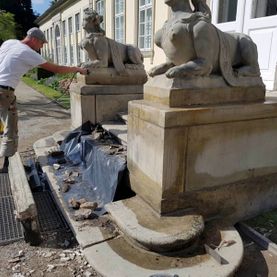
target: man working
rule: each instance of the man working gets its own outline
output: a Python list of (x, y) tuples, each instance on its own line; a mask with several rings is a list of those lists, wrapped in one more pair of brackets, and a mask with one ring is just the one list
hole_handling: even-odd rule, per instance
[(14, 94), (14, 91), (19, 82), (22, 75), (23, 75), (31, 69), (38, 66), (46, 70), (56, 73), (76, 73), (78, 72), (84, 75), (87, 74), (87, 69), (76, 67), (62, 66), (48, 62), (37, 52), (42, 48), (44, 43), (47, 43), (44, 33), (38, 28), (34, 27), (29, 30), (26, 37), (21, 41), (14, 39), (5, 41), (0, 48), (0, 118), (4, 124), (4, 131), (0, 149), (0, 157), (5, 160), (1, 172), (7, 172), (8, 162), (8, 157), (13, 156), (17, 150), (18, 138), (18, 128), (17, 130), (18, 119), (16, 105), (16, 98)]

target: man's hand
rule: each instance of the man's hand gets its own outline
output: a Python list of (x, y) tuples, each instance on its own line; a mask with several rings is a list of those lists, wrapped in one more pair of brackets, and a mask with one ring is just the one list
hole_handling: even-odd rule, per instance
[(88, 75), (89, 74), (89, 70), (87, 68), (75, 67), (77, 68), (77, 72), (83, 75)]

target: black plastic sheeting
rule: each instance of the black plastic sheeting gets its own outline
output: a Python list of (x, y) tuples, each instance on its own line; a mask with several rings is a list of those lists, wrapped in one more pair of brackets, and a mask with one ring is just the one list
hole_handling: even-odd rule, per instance
[[(92, 139), (91, 133), (95, 130), (96, 127), (87, 122), (79, 128), (73, 131), (65, 138), (60, 147), (60, 148), (64, 153), (66, 160), (70, 161), (71, 166), (65, 166), (66, 170), (73, 170), (81, 173), (81, 180), (72, 186), (68, 192), (64, 193), (64, 198), (67, 203), (69, 199), (73, 197), (76, 199), (84, 198), (88, 201), (98, 202), (98, 207), (94, 214), (100, 215), (105, 213), (104, 205), (113, 201), (118, 185), (123, 182), (126, 182), (128, 173), (126, 161), (126, 156), (123, 151), (113, 151), (122, 147), (116, 140), (109, 137), (108, 142), (104, 139), (98, 140)], [(59, 173), (64, 173), (65, 169)]]

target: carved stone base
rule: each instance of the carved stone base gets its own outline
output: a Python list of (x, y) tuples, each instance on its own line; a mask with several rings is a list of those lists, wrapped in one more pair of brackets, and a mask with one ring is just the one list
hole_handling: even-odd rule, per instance
[(235, 103), (264, 102), (265, 96), (265, 88), (260, 81), (255, 86), (243, 87), (238, 87), (234, 88), (227, 85), (223, 78), (215, 75), (208, 77), (186, 78), (181, 79), (181, 78), (170, 79), (161, 74), (152, 78), (151, 77), (144, 87), (144, 99), (150, 101), (163, 104), (172, 107), (184, 107), (196, 105), (211, 105)]
[(77, 81), (90, 85), (96, 84), (105, 85), (143, 85), (147, 80), (147, 75), (144, 69), (131, 69), (127, 68), (126, 71), (127, 75), (119, 75), (115, 69), (113, 68), (94, 68), (90, 69), (90, 74), (85, 76), (84, 75), (78, 76), (79, 80)]
[(70, 89), (71, 107), (71, 113), (72, 127), (76, 128), (80, 126), (87, 121), (89, 121), (94, 124), (101, 122), (113, 120), (117, 119), (117, 113), (127, 111), (128, 107), (128, 102), (131, 100), (143, 99), (143, 85), (128, 85), (124, 86), (110, 85), (83, 85), (79, 82), (71, 85)]
[(189, 108), (171, 108), (151, 102), (142, 100), (129, 102), (128, 127), (128, 168), (130, 172), (131, 186), (133, 190), (158, 212), (163, 214), (191, 207), (199, 209), (201, 214), (206, 217), (221, 216), (231, 217), (237, 220), (256, 214), (262, 211), (276, 207), (277, 187), (276, 181), (267, 179), (254, 179), (271, 174), (277, 173), (277, 161), (276, 157), (277, 141), (277, 101), (270, 101), (262, 103), (231, 105), (224, 105)]

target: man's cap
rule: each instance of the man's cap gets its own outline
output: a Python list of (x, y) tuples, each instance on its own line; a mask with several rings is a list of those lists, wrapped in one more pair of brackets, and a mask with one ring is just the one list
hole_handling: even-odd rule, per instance
[(47, 43), (48, 42), (45, 37), (44, 33), (38, 28), (36, 27), (34, 27), (30, 29), (27, 32), (27, 36), (36, 38), (44, 42), (45, 43)]

